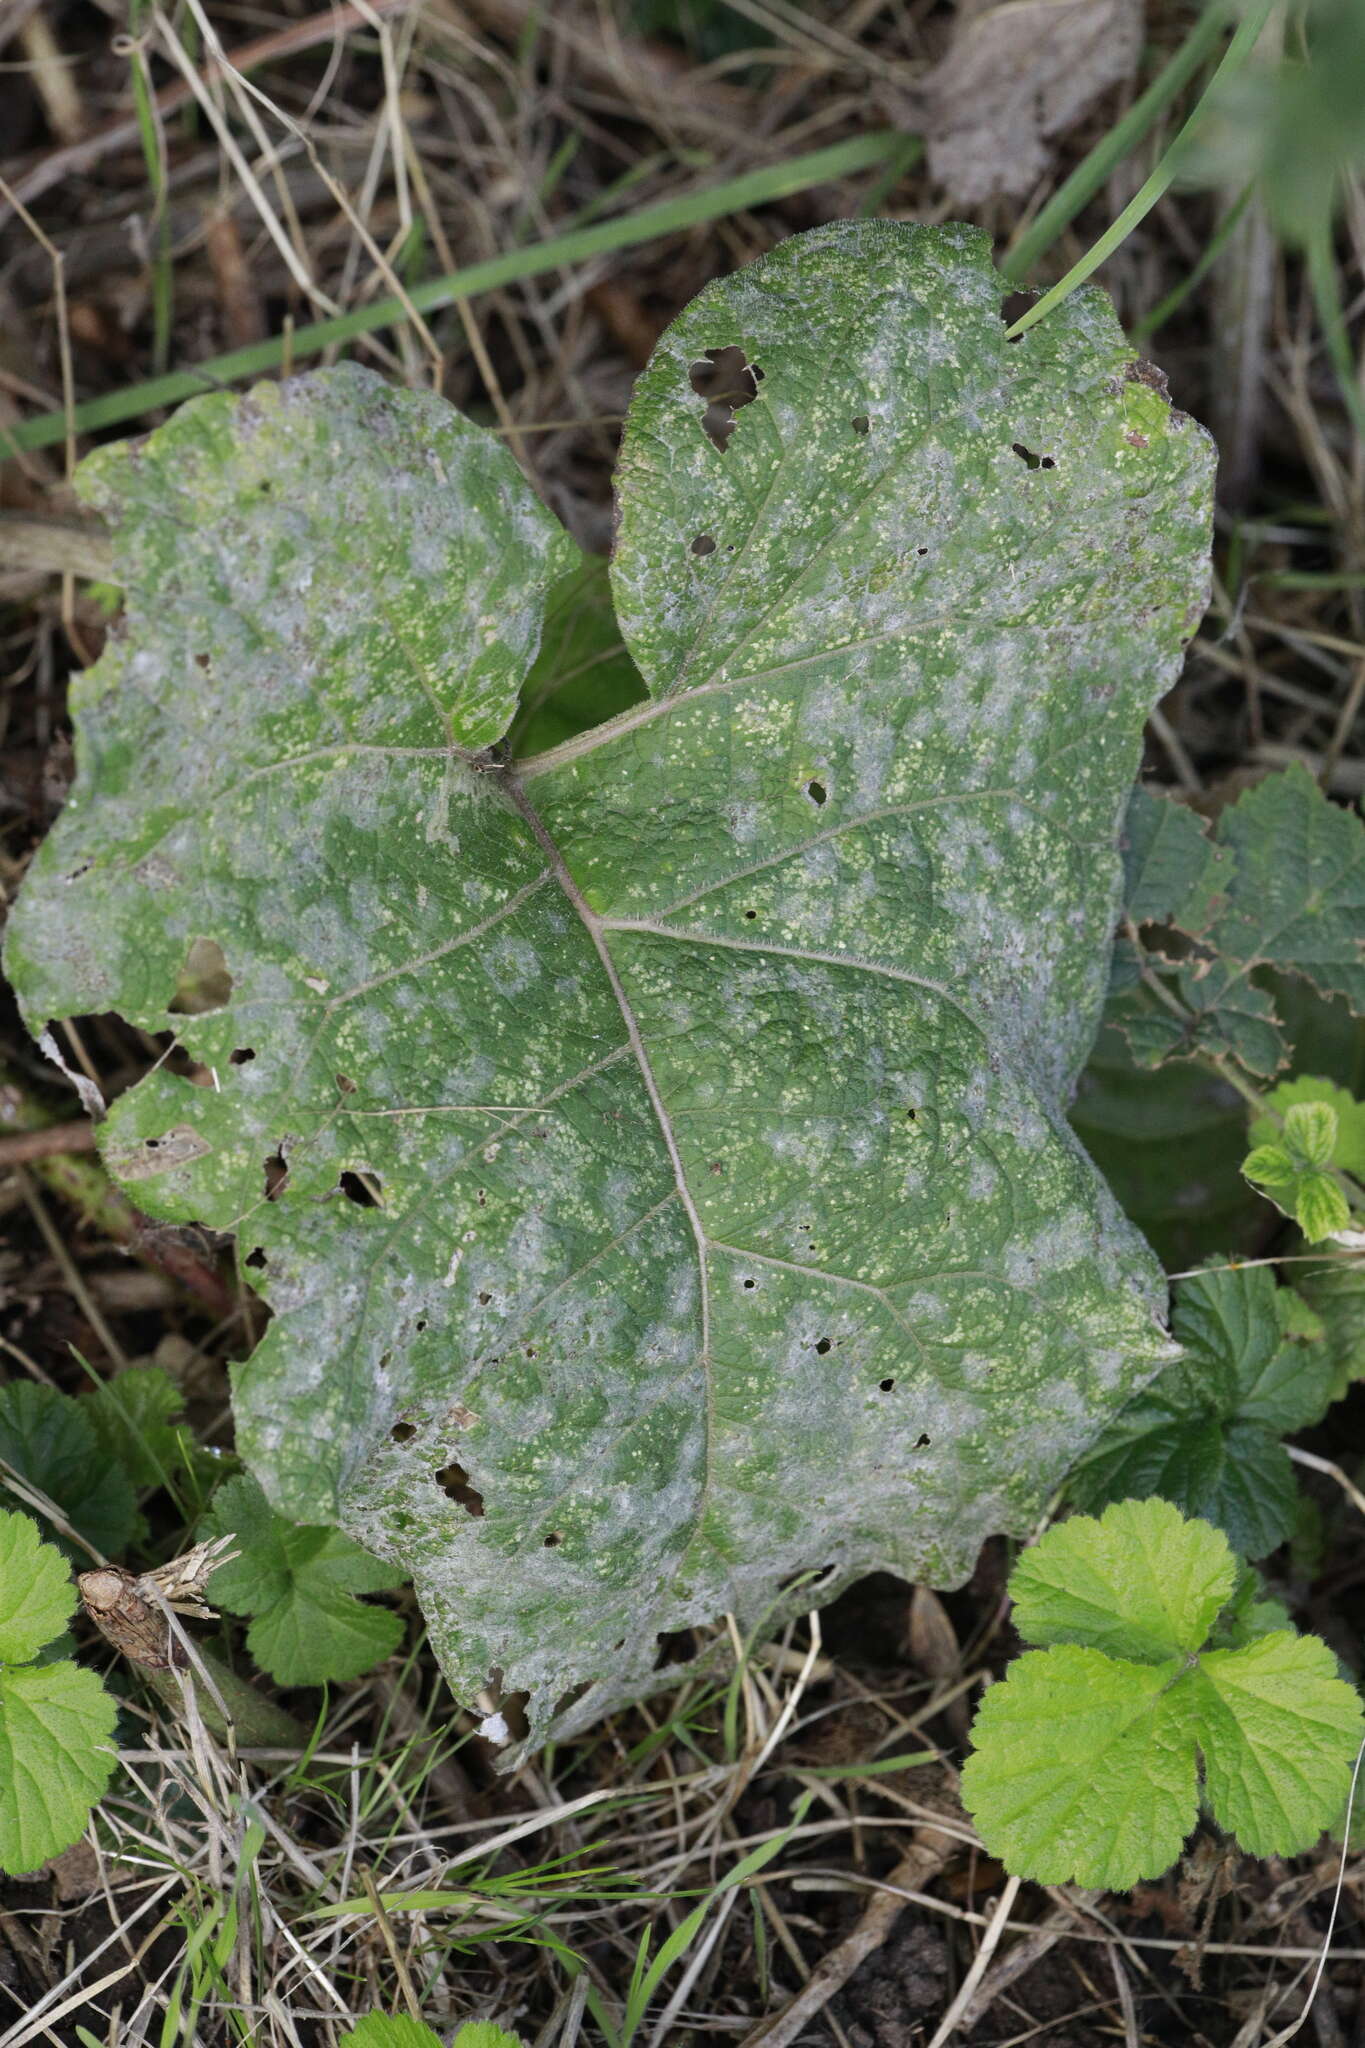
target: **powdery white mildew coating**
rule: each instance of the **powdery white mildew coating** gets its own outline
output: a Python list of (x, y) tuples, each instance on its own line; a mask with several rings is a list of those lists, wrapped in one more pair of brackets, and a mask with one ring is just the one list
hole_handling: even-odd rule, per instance
[[(9, 958), (31, 1022), (106, 1007), (160, 1029), (190, 944), (215, 939), (234, 979), (224, 1010), (174, 1020), (214, 1087), (157, 1072), (115, 1107), (106, 1149), (146, 1207), (235, 1229), (275, 1320), (234, 1386), (241, 1449), (281, 1509), (333, 1521), (414, 1573), (436, 1648), (458, 1691), (526, 1690), (533, 1733), (576, 1726), (655, 1685), (658, 1636), (727, 1612), (754, 1621), (792, 1577), (824, 1573), (810, 1601), (874, 1566), (952, 1584), (992, 1530), (1025, 1530), (1073, 1457), (1168, 1353), (1158, 1271), (1065, 1126), (1064, 1105), (1097, 1024), (1118, 889), (1117, 834), (1147, 708), (1169, 685), (1204, 597), (1212, 462), (1208, 440), (1138, 376), (1105, 299), (1084, 292), (1011, 346), (986, 240), (974, 231), (846, 223), (812, 232), (706, 291), (664, 336), (635, 394), (620, 465), (615, 600), (649, 700), (514, 768), (483, 752), (508, 725), (567, 546), (499, 446), (441, 405), (352, 368), (188, 406), (144, 446), (94, 457), (85, 488), (118, 516), (128, 622), (78, 691), (80, 779), (20, 902)], [(722, 451), (705, 432), (691, 364), (735, 344), (761, 374)], [(266, 1158), (289, 1170), (267, 1201)]]

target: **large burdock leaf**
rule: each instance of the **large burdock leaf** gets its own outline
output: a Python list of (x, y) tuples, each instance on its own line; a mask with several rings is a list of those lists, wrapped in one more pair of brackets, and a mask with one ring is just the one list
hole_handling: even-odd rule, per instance
[(144, 445), (94, 457), (85, 489), (117, 518), (128, 622), (78, 693), (81, 777), (21, 901), (9, 956), (31, 1022), (115, 1007), (148, 1029), (174, 1024), (213, 1085), (159, 1072), (115, 1106), (105, 1154), (148, 1207), (232, 1229), (276, 1316), (235, 1386), (240, 1448), (280, 1510), (345, 1530), (412, 1572), (453, 1685), (527, 1690), (533, 1733), (576, 1686), (565, 1730), (654, 1684), (658, 1634), (729, 1612), (753, 1619), (790, 1575), (826, 1573), (812, 1599), (871, 1566), (951, 1584), (989, 1531), (1025, 1529), (1067, 1465), (1168, 1352), (1158, 1272), (1064, 1123), (1064, 1101), (1096, 1028), (1119, 889), (1117, 837), (1147, 707), (1168, 685), (1204, 594), (1211, 448), (1137, 372), (1104, 298), (1090, 292), (1008, 346), (986, 239), (973, 230), (842, 224), (801, 237), (705, 292), (664, 337), (637, 390), (623, 448), (614, 583), (623, 636), (651, 695), (602, 726), (509, 769), (495, 742), (535, 652), (542, 593), (573, 559), (500, 448), (441, 405), (352, 368), (187, 407)]

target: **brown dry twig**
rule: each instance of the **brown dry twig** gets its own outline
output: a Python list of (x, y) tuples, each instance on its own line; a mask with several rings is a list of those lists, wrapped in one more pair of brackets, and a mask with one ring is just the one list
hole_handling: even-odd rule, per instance
[(922, 1890), (940, 1871), (959, 1846), (957, 1838), (929, 1825), (916, 1829), (910, 1847), (885, 1880), (885, 1887), (872, 1897), (854, 1929), (822, 1959), (803, 1988), (782, 2011), (745, 2036), (740, 2048), (788, 2048), (871, 1954), (884, 1945), (909, 1901), (903, 1893)]

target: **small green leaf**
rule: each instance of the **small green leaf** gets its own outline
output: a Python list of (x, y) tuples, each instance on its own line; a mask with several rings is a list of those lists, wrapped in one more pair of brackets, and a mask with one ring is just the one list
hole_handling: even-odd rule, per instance
[(1299, 1101), (1290, 1106), (1284, 1116), (1284, 1138), (1287, 1146), (1298, 1153), (1305, 1162), (1316, 1167), (1325, 1167), (1331, 1162), (1338, 1139), (1338, 1121), (1335, 1109), (1324, 1101)]
[(117, 1556), (130, 1542), (138, 1525), (135, 1492), (127, 1472), (103, 1449), (82, 1403), (49, 1386), (28, 1381), (16, 1381), (0, 1387), (0, 1456), (57, 1505), (75, 1530), (106, 1556)]
[(1202, 817), (1179, 800), (1156, 796), (1139, 784), (1131, 798), (1124, 830), (1125, 912), (1134, 924), (1171, 924), (1190, 936), (1202, 931), (1214, 914), (1221, 874), (1230, 863), (1207, 835)]
[(94, 1673), (69, 1662), (0, 1669), (0, 1867), (11, 1873), (27, 1873), (71, 1844), (83, 1831), (92, 1805), (101, 1796), (117, 1759), (112, 1744), (117, 1708)]
[(184, 1473), (186, 1460), (180, 1432), (171, 1421), (184, 1410), (184, 1397), (179, 1387), (160, 1366), (133, 1366), (81, 1396), (80, 1407), (93, 1426), (105, 1456), (126, 1472), (140, 1493), (172, 1483)]
[(1280, 1143), (1270, 1143), (1256, 1147), (1243, 1162), (1242, 1171), (1248, 1180), (1265, 1187), (1292, 1186), (1301, 1172), (1299, 1166), (1286, 1148)]
[(469, 2022), (461, 2026), (452, 2041), (451, 2048), (522, 2048), (518, 2037), (488, 2022)]
[(377, 1559), (334, 1528), (292, 1524), (274, 1513), (256, 1481), (242, 1475), (224, 1482), (199, 1527), (200, 1539), (233, 1533), (242, 1554), (219, 1568), (212, 1582), (212, 1597), (218, 1606), (253, 1617), (247, 1644), (258, 1663), (283, 1685), (309, 1685), (359, 1676), (393, 1651), (403, 1635), (402, 1618), (390, 1609), (365, 1606), (356, 1596), (402, 1585), (405, 1575)]
[(1092, 1511), (1111, 1501), (1156, 1495), (1222, 1529), (1235, 1550), (1248, 1557), (1262, 1556), (1292, 1535), (1300, 1497), (1292, 1465), (1278, 1437), (1317, 1420), (1330, 1402), (1333, 1370), (1325, 1345), (1285, 1341), (1279, 1303), (1282, 1294), (1269, 1270), (1255, 1267), (1212, 1272), (1176, 1286), (1172, 1326), (1183, 1353), (1109, 1426), (1072, 1475), (1069, 1490), (1077, 1504)]
[(1333, 1368), (1331, 1399), (1341, 1399), (1354, 1381), (1365, 1377), (1365, 1261), (1342, 1257), (1303, 1269), (1296, 1276), (1295, 1287), (1322, 1320), (1326, 1346)]
[(341, 2048), (442, 2048), (440, 2037), (427, 2026), (408, 2017), (371, 2014), (359, 2020), (352, 2029), (342, 2036)]
[[(1146, 1063), (1207, 1053), (1233, 1056), (1254, 1073), (1271, 1075), (1286, 1063), (1289, 1049), (1271, 995), (1251, 978), (1266, 967), (1303, 976), (1320, 992), (1344, 995), (1357, 1015), (1365, 1013), (1365, 827), (1357, 813), (1329, 801), (1301, 762), (1266, 777), (1222, 812), (1209, 836), (1224, 857), (1212, 917), (1199, 917), (1196, 943), (1187, 960), (1161, 963), (1191, 1019), (1183, 1024), (1130, 972), (1109, 1013), (1127, 1033), (1137, 1056)], [(1182, 873), (1194, 872), (1193, 847), (1183, 848)]]
[[(1276, 1086), (1265, 1095), (1266, 1105), (1285, 1119), (1292, 1108), (1302, 1103), (1319, 1103), (1329, 1106), (1336, 1114), (1337, 1128), (1335, 1141), (1329, 1160), (1322, 1161), (1353, 1175), (1365, 1175), (1365, 1105), (1357, 1101), (1348, 1090), (1327, 1079), (1303, 1074)], [(1265, 1115), (1253, 1118), (1248, 1135), (1252, 1146), (1278, 1142), (1279, 1132), (1272, 1117)]]
[(1189, 1693), (1173, 1683), (1180, 1663), (1139, 1664), (1113, 1659), (1093, 1650), (1069, 1645), (1025, 1653), (1012, 1663), (1005, 1681), (987, 1690), (972, 1727), (974, 1750), (963, 1767), (962, 1796), (988, 1851), (1013, 1871), (1047, 1884), (1068, 1882), (1122, 1891), (1173, 1863), (1197, 1817), (1197, 1778)]
[(1316, 1243), (1347, 1229), (1350, 1223), (1350, 1210), (1344, 1194), (1334, 1179), (1327, 1173), (1314, 1171), (1304, 1175), (1294, 1191), (1294, 1216), (1308, 1241)]
[(1202, 1522), (1186, 1520), (1165, 1500), (1115, 1502), (1097, 1519), (1076, 1515), (1050, 1529), (1018, 1562), (1010, 1582), (1016, 1626), (1024, 1640), (1045, 1644), (1081, 1644), (1144, 1660), (1167, 1660), (1198, 1648), (1235, 1584), (1236, 1564), (1224, 1535)]
[(1196, 1736), (1203, 1754), (1206, 1795), (1214, 1817), (1250, 1853), (1261, 1856), (1294, 1854), (1302, 1851), (1340, 1815), (1362, 1729), (1362, 1707), (1353, 1688), (1337, 1675), (1335, 1658), (1322, 1640), (1281, 1631), (1261, 1636), (1240, 1649), (1208, 1651), (1189, 1678), (1195, 1699)]
[(26, 1663), (63, 1631), (77, 1599), (65, 1556), (53, 1546), (42, 1542), (37, 1525), (22, 1513), (0, 1512), (0, 1664)]

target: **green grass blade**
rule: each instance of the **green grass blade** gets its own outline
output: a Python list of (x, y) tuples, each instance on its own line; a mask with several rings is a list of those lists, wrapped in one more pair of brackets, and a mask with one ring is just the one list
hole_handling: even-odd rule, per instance
[(744, 1883), (777, 1857), (803, 1820), (814, 1795), (804, 1792), (797, 1800), (788, 1824), (748, 1853), (726, 1873), (662, 1944), (648, 1969), (642, 1976), (638, 1967), (630, 1989), (622, 2031), (622, 2042), (628, 2045), (644, 2017), (654, 1993), (665, 1973), (690, 1947), (715, 1902), (725, 1893)]
[(1085, 204), (1093, 197), (1119, 163), (1136, 147), (1208, 55), (1227, 24), (1227, 6), (1221, 0), (1210, 0), (1181, 46), (1128, 111), (1102, 138), (1063, 182), (1005, 256), (1001, 267), (1012, 282), (1021, 284)]
[[(470, 297), (600, 255), (627, 248), (880, 166), (904, 152), (907, 139), (899, 132), (884, 129), (742, 175), (725, 183), (658, 203), (629, 216), (578, 229), (429, 280), (411, 292), (410, 304), (423, 315)], [(287, 357), (293, 365), (383, 327), (401, 324), (408, 316), (398, 298), (386, 298), (332, 318), (296, 328), (291, 333), (232, 351), (195, 366), (106, 394), (73, 408), (70, 424), (76, 434), (112, 427), (206, 390), (275, 371)], [(0, 431), (0, 445), (15, 451), (33, 450), (62, 441), (68, 426), (60, 409)]]
[(1112, 255), (1170, 187), (1181, 165), (1188, 143), (1202, 122), (1217, 91), (1247, 60), (1277, 0), (1259, 0), (1244, 16), (1226, 52), (1198, 103), (1132, 201), (1078, 262), (1008, 329), (1007, 338), (1012, 340), (1028, 330), (1079, 287)]
[(1226, 212), (1189, 273), (1129, 330), (1134, 342), (1144, 342), (1162, 327), (1191, 293), (1197, 288), (1222, 253), (1255, 193), (1255, 179), (1247, 182)]

